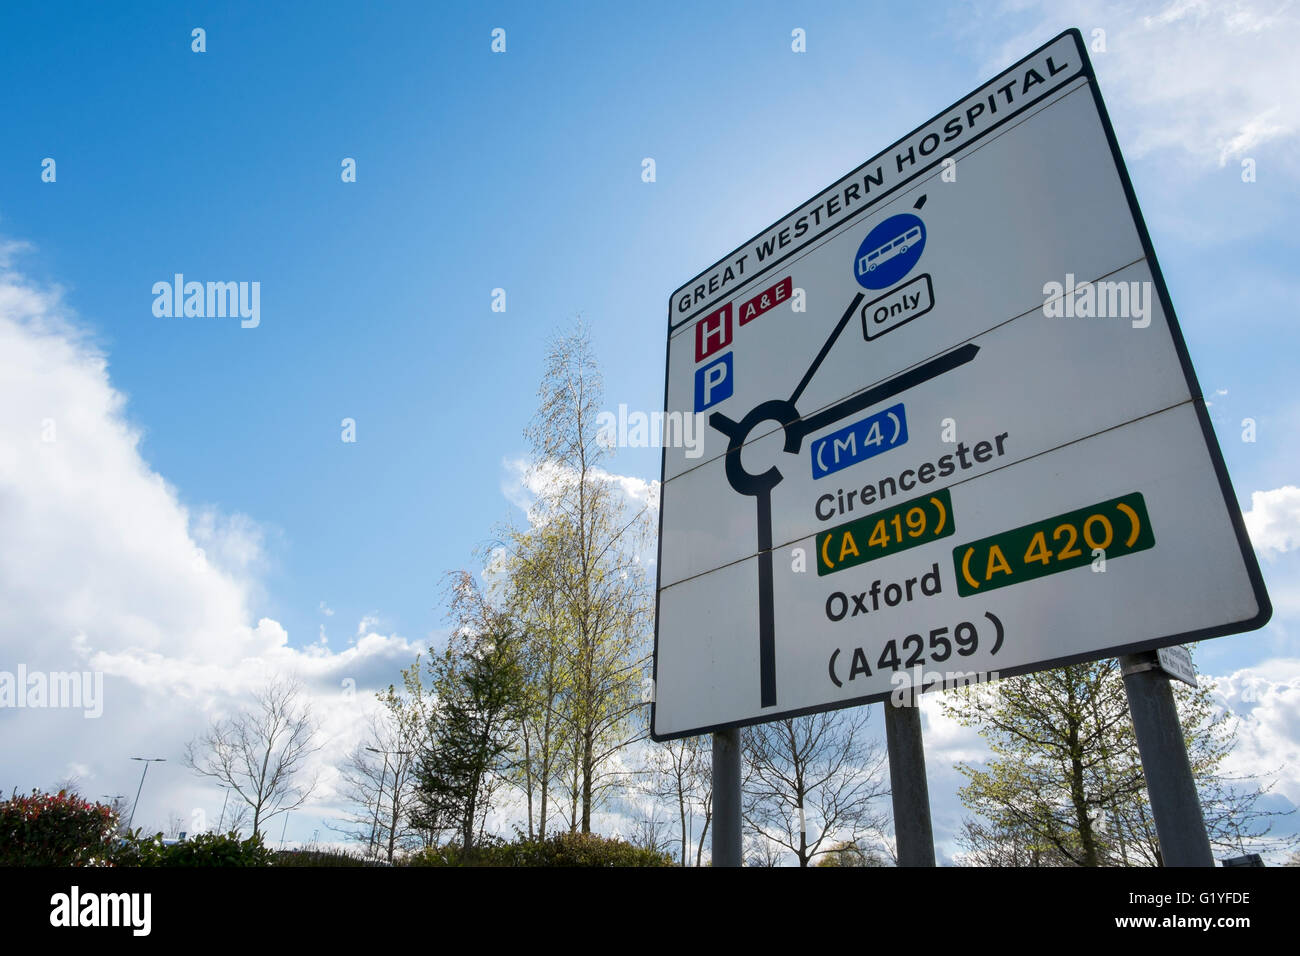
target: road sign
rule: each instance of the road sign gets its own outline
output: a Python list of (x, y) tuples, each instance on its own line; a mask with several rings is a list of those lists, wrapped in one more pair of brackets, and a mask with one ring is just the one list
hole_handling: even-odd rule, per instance
[(1272, 612), (1160, 272), (1078, 30), (1062, 34), (830, 186), (673, 293), (669, 305), (666, 410), (699, 416), (703, 442), (663, 450), (653, 729), (657, 740), (691, 734), (1230, 633), (1263, 626)]

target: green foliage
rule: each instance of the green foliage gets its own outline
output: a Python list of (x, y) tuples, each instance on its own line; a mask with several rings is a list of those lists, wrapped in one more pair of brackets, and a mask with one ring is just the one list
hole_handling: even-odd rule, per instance
[(854, 842), (846, 841), (835, 844), (826, 850), (813, 866), (820, 867), (883, 867), (889, 865), (876, 849), (862, 846)]
[(89, 802), (64, 790), (52, 795), (35, 790), (29, 795), (19, 796), (15, 793), (0, 805), (0, 866), (107, 866), (114, 847), (114, 833), (118, 824), (117, 814), (108, 806)]
[(161, 832), (145, 837), (139, 828), (122, 837), (117, 837), (118, 815), (110, 806), (93, 804), (63, 790), (54, 795), (35, 791), (29, 796), (14, 796), (0, 804), (0, 866), (226, 867), (271, 865), (273, 855), (258, 835), (242, 840), (238, 834), (199, 834), (185, 841), (165, 845)]
[[(941, 702), (946, 714), (966, 726), (978, 727), (992, 754), (982, 765), (957, 764), (969, 783), (959, 792), (965, 806), (975, 813), (960, 840), (973, 864), (995, 866), (1150, 866), (1163, 864), (1118, 661), (1107, 659), (1044, 671), (946, 693)], [(1273, 817), (1289, 812), (1271, 811), (1256, 804), (1269, 790), (1225, 774), (1221, 765), (1235, 744), (1235, 721), (1213, 703), (1213, 683), (1203, 679), (1197, 688), (1171, 684), (1210, 842), (1220, 852), (1282, 848), (1294, 843), (1291, 838), (1269, 836)]]
[(420, 807), (413, 818), (416, 825), (434, 831), (450, 829), (459, 833), (462, 850), (470, 850), (490, 803), (493, 788), (511, 768), (524, 696), (520, 640), (509, 617), (486, 605), (468, 573), (459, 576), (453, 608), (462, 608), (461, 625), (453, 635), (445, 654), (430, 661), (436, 700), (429, 727), (430, 745), (422, 755), (417, 790)]
[(509, 580), (510, 604), (525, 610), (524, 624), (538, 652), (532, 660), (543, 665), (541, 688), (548, 720), (534, 752), (540, 761), (526, 770), (526, 786), (540, 785), (544, 800), (552, 775), (570, 804), (570, 828), (590, 832), (593, 811), (624, 776), (618, 752), (642, 737), (640, 681), (646, 672), (653, 601), (642, 553), (652, 540), (654, 510), (649, 499), (627, 494), (621, 483), (600, 466), (611, 448), (600, 428), (603, 385), (587, 327), (581, 325), (552, 339), (538, 396), (539, 407), (525, 433), (532, 449), (530, 533), (511, 536), (504, 563)]
[(947, 714), (967, 726), (975, 726), (987, 741), (992, 755), (983, 768), (965, 763), (956, 768), (970, 781), (960, 792), (963, 803), (980, 818), (967, 824), (964, 842), (976, 860), (985, 865), (1071, 865), (1094, 866), (1120, 862), (1126, 853), (1137, 853), (1137, 840), (1117, 829), (1117, 814), (1144, 802), (1144, 781), (1117, 660), (1106, 659), (1015, 677), (992, 684), (975, 685), (943, 696), (942, 704)]
[(235, 831), (225, 834), (204, 833), (173, 844), (165, 844), (161, 832), (145, 837), (138, 828), (120, 842), (113, 855), (113, 864), (119, 866), (154, 867), (259, 867), (272, 865), (274, 853), (265, 847), (259, 833), (243, 840)]
[(466, 853), (460, 845), (452, 844), (429, 848), (407, 859), (407, 866), (494, 866), (531, 867), (665, 867), (675, 865), (671, 855), (637, 847), (619, 839), (605, 837), (593, 833), (567, 832), (553, 835), (543, 840), (520, 838), (510, 844), (497, 839), (481, 842)]

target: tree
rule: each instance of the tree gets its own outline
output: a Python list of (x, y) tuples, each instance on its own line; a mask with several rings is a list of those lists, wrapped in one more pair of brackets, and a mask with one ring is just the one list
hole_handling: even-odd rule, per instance
[(171, 839), (178, 839), (186, 827), (186, 818), (180, 813), (172, 810), (168, 815), (165, 833), (166, 838)]
[(800, 866), (808, 866), (824, 846), (863, 841), (882, 830), (887, 818), (876, 802), (889, 792), (882, 774), (885, 758), (879, 746), (864, 734), (870, 713), (864, 708), (851, 708), (749, 726), (742, 731), (742, 751), (745, 762), (742, 802), (743, 819), (762, 857), (767, 858), (766, 848), (774, 846), (794, 854)]
[(248, 825), (252, 809), (248, 804), (240, 803), (228, 810), (224, 817), (219, 816), (219, 826), (211, 832), (218, 834), (236, 834), (241, 836)]
[(972, 818), (963, 820), (963, 828), (956, 840), (963, 850), (959, 857), (963, 865), (987, 867), (1055, 867), (1073, 865), (1065, 857), (1033, 838), (1028, 829), (1003, 822)]
[(385, 709), (370, 716), (368, 736), (355, 747), (341, 771), (345, 795), (355, 809), (342, 826), (330, 825), (331, 829), (341, 832), (358, 842), (366, 842), (370, 852), (384, 855), (391, 864), (398, 849), (408, 850), (430, 845), (434, 835), (416, 826), (411, 817), (416, 793), (418, 759), (428, 725), (432, 702), (421, 678), (421, 660), (418, 655), (413, 664), (402, 671), (403, 688), (400, 692), (392, 685), (376, 696)]
[(82, 788), (82, 782), (79, 776), (74, 774), (65, 776), (55, 783), (51, 791), (54, 793), (65, 793), (72, 797), (80, 797)]
[(565, 720), (560, 706), (566, 690), (565, 641), (569, 630), (563, 604), (552, 583), (557, 579), (556, 566), (567, 544), (554, 526), (545, 525), (525, 531), (510, 529), (505, 534), (507, 544), (494, 554), (493, 569), (501, 597), (522, 632), (521, 653), (524, 699), (520, 714), (521, 754), (513, 781), (526, 798), (528, 835), (545, 841), (553, 808), (552, 793), (557, 784), (562, 789), (563, 754), (571, 751), (569, 738), (570, 722)]
[[(703, 846), (711, 823), (712, 806), (711, 750), (703, 737), (689, 737), (670, 741), (653, 747), (647, 755), (645, 792), (652, 797), (669, 802), (678, 824), (678, 858), (681, 866), (689, 866), (693, 848), (696, 866), (702, 863)], [(702, 821), (697, 843), (692, 848), (695, 818), (698, 813)]]
[(630, 845), (671, 859), (671, 838), (667, 835), (668, 827), (666, 823), (658, 818), (653, 807), (633, 822), (631, 832), (626, 842)]
[(745, 866), (749, 868), (775, 868), (781, 864), (783, 853), (783, 848), (754, 831), (751, 830), (745, 834)]
[[(979, 727), (993, 755), (983, 768), (963, 763), (957, 767), (969, 782), (960, 792), (964, 804), (978, 816), (967, 821), (961, 842), (973, 863), (999, 865), (1161, 865), (1160, 851), (1118, 661), (1109, 658), (950, 691), (941, 702), (946, 712), (964, 725)], [(1272, 817), (1278, 814), (1255, 805), (1268, 790), (1243, 788), (1219, 769), (1235, 742), (1236, 729), (1228, 713), (1214, 710), (1212, 682), (1202, 681), (1196, 689), (1174, 684), (1175, 698), (1211, 844), (1222, 849), (1236, 849), (1244, 840), (1273, 849), (1288, 841), (1268, 841)]]
[(1019, 840), (1030, 855), (1052, 850), (1072, 864), (1098, 866), (1103, 854), (1098, 826), (1101, 810), (1125, 804), (1142, 786), (1141, 768), (1135, 762), (1122, 681), (1116, 680), (1117, 661), (1104, 660), (966, 688), (945, 697), (945, 710), (965, 725), (979, 726), (994, 755), (986, 772), (962, 763), (957, 769), (970, 781), (961, 793), (964, 804), (990, 822), (987, 828), (967, 828), (967, 838), (1025, 832)]
[(209, 729), (187, 745), (183, 763), (204, 777), (212, 778), (230, 789), (252, 812), (253, 835), (261, 835), (263, 825), (276, 815), (301, 807), (315, 789), (317, 777), (303, 783), (301, 776), (311, 755), (321, 748), (315, 743), (316, 728), (299, 683), (293, 679), (272, 679), (253, 695), (253, 708), (213, 722)]
[(857, 842), (845, 841), (829, 846), (814, 866), (821, 867), (883, 867), (887, 865), (885, 858), (876, 848), (860, 846)]
[[(568, 334), (553, 338), (539, 392), (539, 408), (526, 433), (534, 458), (527, 483), (537, 496), (528, 516), (533, 529), (546, 528), (543, 548), (515, 553), (521, 587), (531, 599), (548, 593), (554, 597), (547, 616), (559, 630), (546, 635), (555, 639), (555, 684), (544, 692), (563, 731), (562, 780), (571, 800), (570, 828), (590, 832), (592, 811), (606, 791), (622, 779), (615, 759), (622, 750), (644, 736), (644, 728), (632, 726), (640, 707), (640, 685), (648, 663), (647, 641), (652, 605), (641, 555), (651, 532), (652, 497), (638, 503), (624, 494), (618, 478), (599, 467), (607, 452), (598, 430), (602, 385), (586, 329), (581, 325)], [(533, 640), (545, 631), (532, 631)]]
[(125, 795), (105, 795), (109, 799), (105, 804), (102, 799), (97, 802), (107, 806), (117, 821), (116, 835), (123, 837), (128, 835), (127, 823), (130, 817), (130, 811), (131, 805)]
[(488, 605), (468, 572), (456, 576), (452, 609), (459, 621), (444, 654), (429, 661), (436, 701), (431, 710), (428, 743), (420, 755), (417, 790), (420, 807), (414, 817), (416, 825), (432, 830), (452, 829), (458, 834), (463, 851), (472, 849), (491, 805), (492, 794), (512, 766), (522, 699), (522, 671), (519, 658), (520, 639), (508, 616)]

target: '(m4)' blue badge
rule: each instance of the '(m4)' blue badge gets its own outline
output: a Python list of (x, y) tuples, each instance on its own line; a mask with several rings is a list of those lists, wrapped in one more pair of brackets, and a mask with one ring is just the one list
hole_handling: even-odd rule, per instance
[(813, 479), (818, 479), (907, 443), (907, 432), (904, 405), (900, 403), (814, 441), (810, 447)]

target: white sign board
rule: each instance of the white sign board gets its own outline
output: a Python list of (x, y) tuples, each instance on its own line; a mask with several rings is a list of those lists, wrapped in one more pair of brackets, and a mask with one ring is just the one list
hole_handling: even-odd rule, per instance
[(664, 441), (652, 734), (662, 739), (876, 700), (922, 688), (1001, 676), (1260, 627), (1272, 611), (1080, 34), (1069, 30), (856, 169), (673, 293), (669, 306), (667, 422), (695, 415), (702, 441)]

